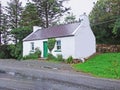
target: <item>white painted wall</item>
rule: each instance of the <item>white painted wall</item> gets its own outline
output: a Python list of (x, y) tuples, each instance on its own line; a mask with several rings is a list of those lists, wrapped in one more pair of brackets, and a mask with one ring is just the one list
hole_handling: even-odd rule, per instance
[(38, 40), (30, 41), (24, 41), (23, 44), (23, 56), (29, 55), (31, 50), (31, 42), (34, 42), (34, 46), (35, 48), (39, 48), (40, 49), (42, 53), (41, 56), (43, 56), (43, 42), (48, 40), (46, 39), (42, 40)]
[(52, 52), (53, 55), (57, 56), (57, 54), (62, 54), (63, 58), (65, 58), (65, 59), (69, 57), (70, 56), (76, 57), (75, 56), (75, 45), (74, 40), (75, 42), (74, 36), (70, 36), (72, 37), (68, 37), (56, 38), (56, 40), (61, 40), (61, 52), (55, 52), (56, 48), (57, 49), (55, 44), (55, 46), (54, 50)]
[(95, 37), (93, 33), (89, 24), (89, 20), (87, 16), (85, 15), (80, 17), (83, 19), (83, 20), (80, 25), (75, 34), (75, 49), (76, 53), (75, 51), (75, 57), (78, 58), (86, 58), (90, 56), (96, 52), (96, 42)]
[[(74, 41), (75, 41), (74, 37), (64, 37), (60, 38), (56, 38), (56, 40), (61, 40), (61, 52), (56, 52), (57, 48), (56, 43), (54, 49), (53, 48), (52, 53), (54, 56), (60, 55), (64, 56), (62, 57), (65, 58), (65, 59), (69, 57), (70, 56), (76, 57), (75, 56), (75, 45)], [(35, 48), (39, 48), (42, 52), (42, 55), (41, 55), (43, 58), (43, 42), (48, 40), (46, 38), (45, 40), (41, 40), (31, 41), (24, 41), (23, 44), (23, 56), (29, 55), (31, 48), (31, 42), (34, 42), (34, 46)]]

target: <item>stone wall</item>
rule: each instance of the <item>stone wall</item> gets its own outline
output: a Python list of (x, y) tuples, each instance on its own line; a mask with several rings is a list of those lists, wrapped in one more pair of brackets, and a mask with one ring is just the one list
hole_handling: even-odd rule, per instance
[(120, 52), (120, 45), (113, 45), (101, 44), (97, 44), (96, 47), (96, 51), (97, 53), (101, 53), (114, 52)]

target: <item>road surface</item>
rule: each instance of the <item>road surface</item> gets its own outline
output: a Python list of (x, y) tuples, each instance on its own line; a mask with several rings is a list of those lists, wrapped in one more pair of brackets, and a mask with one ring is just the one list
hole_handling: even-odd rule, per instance
[[(83, 82), (81, 84), (79, 83), (68, 82), (66, 81), (60, 80), (62, 81), (58, 80), (45, 78), (38, 78), (32, 77), (22, 76), (18, 74), (19, 75), (15, 75), (13, 74), (12, 76), (12, 73), (8, 74), (4, 73), (0, 73), (0, 90), (120, 90), (120, 82), (118, 81), (115, 82), (111, 81), (113, 82), (104, 81), (104, 83), (100, 81), (97, 82), (98, 81), (95, 81), (96, 83), (91, 82), (92, 84), (95, 84), (93, 87), (93, 85), (88, 85), (87, 80), (87, 78), (88, 78), (89, 81), (91, 79), (88, 77), (84, 77), (86, 78), (82, 77), (84, 78), (78, 80), (82, 80), (79, 82)], [(96, 85), (100, 85), (98, 86), (95, 85), (98, 84)], [(77, 77), (72, 77), (75, 78)], [(71, 77), (70, 79), (72, 79)], [(115, 88), (114, 86), (115, 84)]]
[(88, 87), (84, 85), (80, 85), (78, 84), (79, 85), (72, 83), (71, 83), (60, 81), (47, 79), (43, 78), (44, 79), (37, 78), (18, 76), (20, 75), (15, 76), (6, 74), (0, 73), (0, 90), (96, 90), (96, 89), (89, 87)]
[(70, 66), (66, 64), (60, 64), (50, 63), (42, 61), (25, 61), (7, 60), (0, 60), (0, 90), (120, 90), (120, 80), (103, 79), (101, 78), (92, 77), (90, 76), (79, 72), (79, 73), (72, 71)]

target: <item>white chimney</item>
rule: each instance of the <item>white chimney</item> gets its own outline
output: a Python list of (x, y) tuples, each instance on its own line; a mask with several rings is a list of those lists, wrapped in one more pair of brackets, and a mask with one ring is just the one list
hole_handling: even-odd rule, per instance
[(38, 26), (37, 26), (33, 26), (33, 32), (37, 31), (38, 30), (43, 28)]
[(80, 18), (81, 26), (89, 26), (90, 24), (88, 16), (84, 13), (83, 15), (80, 15)]

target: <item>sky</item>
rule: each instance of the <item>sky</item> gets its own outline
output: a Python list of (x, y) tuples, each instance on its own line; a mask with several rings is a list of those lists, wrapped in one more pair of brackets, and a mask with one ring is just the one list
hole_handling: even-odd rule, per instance
[[(98, 0), (70, 0), (70, 1), (65, 3), (65, 5), (71, 7), (71, 10), (73, 13), (77, 18), (82, 14), (85, 12), (88, 16), (91, 11), (94, 5), (93, 2), (96, 2)], [(7, 1), (11, 1), (9, 0), (0, 0), (3, 6), (5, 6)], [(25, 5), (25, 2), (28, 0), (19, 0), (23, 2), (23, 5)]]

